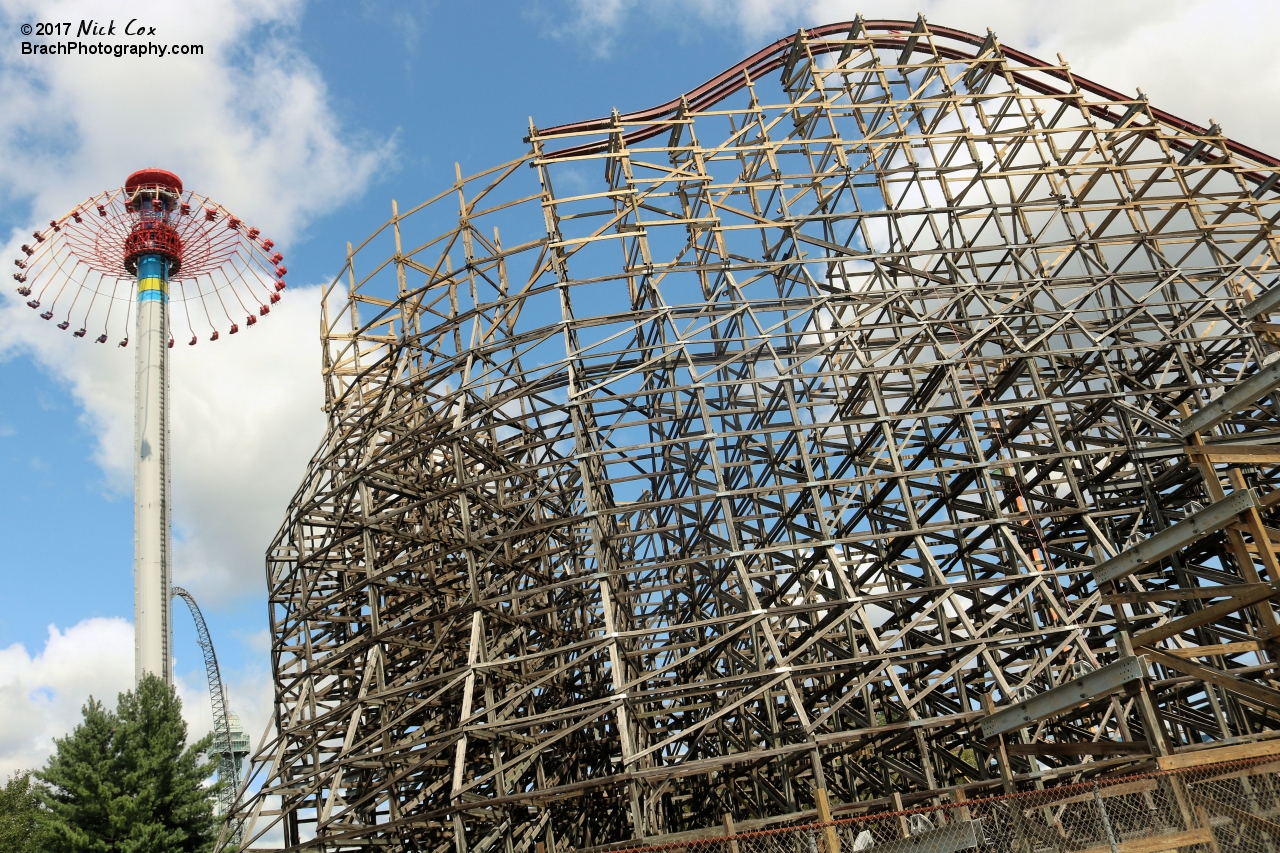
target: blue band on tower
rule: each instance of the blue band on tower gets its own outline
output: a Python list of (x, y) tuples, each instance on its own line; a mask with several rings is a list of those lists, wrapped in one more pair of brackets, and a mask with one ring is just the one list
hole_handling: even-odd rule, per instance
[(167, 302), (168, 296), (168, 263), (161, 255), (149, 254), (141, 256), (138, 260), (138, 301), (143, 302), (151, 300)]

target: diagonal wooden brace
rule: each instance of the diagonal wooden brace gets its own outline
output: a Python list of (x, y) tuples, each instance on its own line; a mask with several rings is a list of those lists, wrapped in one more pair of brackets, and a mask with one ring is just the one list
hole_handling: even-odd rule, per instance
[(1280, 597), (1280, 583), (1270, 583), (1253, 585), (1251, 590), (1235, 596), (1225, 601), (1210, 606), (1133, 635), (1133, 642), (1135, 646), (1149, 647), (1163, 640), (1204, 624), (1210, 623), (1230, 614), (1256, 604)]
[(1265, 686), (1185, 659), (1166, 654), (1160, 650), (1143, 646), (1142, 651), (1152, 663), (1159, 663), (1166, 667), (1197, 678), (1240, 696), (1245, 697), (1259, 703), (1265, 708), (1273, 708), (1280, 707), (1280, 691)]

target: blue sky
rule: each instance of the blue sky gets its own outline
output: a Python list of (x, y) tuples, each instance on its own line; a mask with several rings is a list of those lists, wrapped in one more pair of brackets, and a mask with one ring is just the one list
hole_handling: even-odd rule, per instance
[[(0, 0), (0, 240), (11, 254), (23, 234), (89, 195), (120, 185), (128, 171), (151, 164), (176, 170), (193, 188), (270, 227), (286, 256), (293, 288), (270, 322), (215, 354), (174, 352), (176, 579), (200, 598), (237, 703), (257, 733), (268, 705), (263, 553), (323, 428), (314, 286), (335, 275), (349, 240), (356, 244), (388, 217), (392, 197), (405, 209), (450, 184), (456, 160), (468, 174), (520, 155), (529, 116), (543, 126), (647, 107), (686, 91), (796, 27), (865, 16), (909, 18), (922, 6), (933, 23), (981, 31), (990, 24), (1006, 42), (1050, 59), (1061, 50), (1080, 73), (1127, 92), (1140, 85), (1160, 105), (1204, 125), (1214, 116), (1232, 136), (1263, 148), (1276, 137), (1280, 68), (1267, 38), (1280, 20), (1267, 4), (1187, 2), (1078, 3), (1072, 16), (1014, 0), (860, 4), (831, 0), (516, 2), (315, 2), (260, 0), (167, 4), (155, 0), (45, 3)], [(66, 730), (89, 691), (112, 693), (131, 682), (133, 656), (126, 623), (132, 616), (132, 511), (129, 470), (131, 354), (77, 349), (27, 313), (5, 287), (0, 314), (0, 717), (13, 721), (0, 736), (0, 773), (41, 761), (51, 736)], [(149, 17), (174, 40), (207, 43), (208, 55), (187, 60), (31, 60), (19, 56), (20, 24), (37, 21)], [(175, 649), (187, 701), (205, 702), (198, 650), (185, 609), (175, 609)], [(1188, 50), (1222, 59), (1221, 80), (1183, 61)], [(208, 712), (189, 714), (198, 727)]]

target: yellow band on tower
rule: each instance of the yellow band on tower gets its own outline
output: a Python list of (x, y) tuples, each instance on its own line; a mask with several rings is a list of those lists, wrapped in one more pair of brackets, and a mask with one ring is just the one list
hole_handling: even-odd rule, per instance
[(160, 277), (146, 277), (138, 280), (138, 301), (144, 301), (150, 299), (157, 299), (166, 300), (168, 295), (168, 282)]

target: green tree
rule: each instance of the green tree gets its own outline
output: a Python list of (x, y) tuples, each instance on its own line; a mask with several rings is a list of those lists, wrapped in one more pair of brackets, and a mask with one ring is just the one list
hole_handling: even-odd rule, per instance
[(36, 787), (32, 782), (29, 771), (12, 775), (0, 790), (0, 853), (33, 853), (41, 848), (40, 806)]
[(44, 845), (48, 853), (198, 853), (209, 849), (217, 834), (210, 791), (201, 784), (212, 773), (213, 765), (201, 762), (201, 754), (209, 748), (210, 736), (187, 748), (187, 730), (176, 691), (154, 675), (146, 675), (133, 691), (122, 693), (114, 713), (92, 698), (83, 708), (83, 722), (68, 736), (56, 741), (56, 752), (37, 776), (47, 787), (43, 794), (48, 830)]

